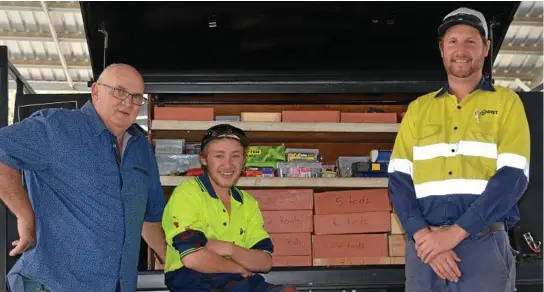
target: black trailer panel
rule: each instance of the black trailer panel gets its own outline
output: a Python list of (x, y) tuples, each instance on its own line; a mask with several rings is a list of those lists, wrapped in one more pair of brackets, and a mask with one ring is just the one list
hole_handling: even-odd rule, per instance
[[(106, 65), (119, 62), (131, 64), (143, 73), (148, 86), (148, 92), (200, 92), (207, 89), (216, 92), (285, 92), (289, 91), (310, 92), (362, 92), (395, 91), (413, 92), (415, 87), (438, 88), (433, 82), (441, 82), (445, 77), (437, 41), (437, 29), (444, 16), (461, 5), (479, 10), (485, 15), (492, 32), (493, 48), (499, 48), (520, 2), (372, 2), (166, 2), (154, 1), (126, 4), (122, 2), (81, 2), (82, 11), (93, 71), (96, 79)], [(209, 84), (209, 77), (224, 76), (220, 82), (239, 82), (235, 87), (224, 84)], [(310, 74), (336, 75), (339, 79), (316, 78)], [(266, 76), (266, 80), (255, 80), (251, 75)], [(487, 61), (487, 72), (494, 58), (494, 53)], [(275, 79), (277, 84), (266, 84)]]

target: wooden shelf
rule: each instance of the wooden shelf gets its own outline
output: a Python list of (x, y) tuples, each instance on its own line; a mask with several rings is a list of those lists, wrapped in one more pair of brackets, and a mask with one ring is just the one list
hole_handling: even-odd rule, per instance
[[(399, 124), (371, 123), (299, 123), (277, 122), (229, 122), (229, 124), (243, 129), (247, 134), (250, 141), (255, 145), (269, 142), (274, 143), (280, 142), (285, 143), (303, 141), (309, 143), (393, 143), (398, 131)], [(212, 126), (224, 122), (218, 121), (183, 121), (161, 120), (152, 120), (153, 139), (184, 139), (188, 142), (200, 142), (206, 130)]]
[(259, 132), (321, 132), (350, 133), (397, 133), (400, 125), (399, 123), (322, 123), (266, 122), (234, 122), (212, 121), (185, 121), (163, 120), (152, 120), (151, 130), (171, 130), (204, 131), (215, 125), (223, 123), (227, 123), (240, 128), (248, 132), (256, 131)]
[[(386, 188), (388, 184), (388, 178), (286, 178), (252, 177), (241, 177), (236, 185), (239, 187), (259, 187), (272, 188), (276, 187), (293, 188), (301, 188), (305, 187), (312, 188)], [(176, 186), (195, 177), (191, 176), (161, 176), (161, 184), (164, 186)]]

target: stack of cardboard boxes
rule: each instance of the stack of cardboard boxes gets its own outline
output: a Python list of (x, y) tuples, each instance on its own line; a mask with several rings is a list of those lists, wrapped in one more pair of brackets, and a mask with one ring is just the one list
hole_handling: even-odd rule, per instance
[(265, 229), (269, 232), (271, 239), (274, 244), (273, 266), (312, 266), (312, 232), (314, 228), (313, 223), (314, 194), (312, 189), (269, 189), (265, 190), (254, 190), (248, 191), (258, 200), (263, 217)]
[(241, 112), (240, 115), (224, 116), (217, 116), (213, 107), (195, 107), (173, 106), (154, 106), (154, 120), (173, 120), (196, 121), (215, 121), (270, 122), (323, 122), (336, 123), (340, 122), (345, 123), (395, 123), (400, 122), (401, 118), (394, 112), (375, 112), (369, 109), (370, 112), (343, 112), (336, 110), (284, 110), (280, 112)]
[(397, 218), (392, 211), (387, 189), (369, 189), (323, 192), (315, 193), (310, 189), (280, 189), (268, 190), (250, 190), (249, 192), (259, 201), (263, 216), (265, 229), (269, 232), (275, 246), (273, 266), (326, 266), (349, 265), (403, 264), (406, 240)]

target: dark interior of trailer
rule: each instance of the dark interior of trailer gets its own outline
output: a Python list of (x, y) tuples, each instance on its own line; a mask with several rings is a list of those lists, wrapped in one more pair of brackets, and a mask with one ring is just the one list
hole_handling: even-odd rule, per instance
[[(430, 80), (442, 80), (444, 76), (437, 44), (437, 28), (446, 14), (468, 2), (425, 3), (421, 2), (226, 2), (158, 2), (135, 2), (128, 5), (122, 2), (87, 2), (82, 4), (86, 30), (94, 72), (99, 73), (103, 64), (104, 30), (108, 36), (107, 62), (127, 62), (148, 73), (199, 73), (203, 72), (224, 73), (246, 71), (285, 74), (301, 72), (359, 74), (376, 81), (382, 78), (422, 78)], [(517, 2), (471, 2), (470, 7), (482, 11), (491, 22), (502, 23), (493, 28), (493, 44), (496, 49), (500, 46), (516, 7)]]

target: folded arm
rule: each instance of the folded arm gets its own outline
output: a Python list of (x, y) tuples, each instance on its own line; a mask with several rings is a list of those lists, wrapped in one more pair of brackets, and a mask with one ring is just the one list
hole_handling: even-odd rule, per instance
[(214, 251), (206, 247), (208, 240), (202, 232), (194, 230), (187, 230), (174, 237), (173, 245), (180, 253), (181, 260), (186, 267), (202, 273), (234, 273), (245, 274), (246, 269), (232, 260), (226, 258)]
[(393, 206), (396, 212), (408, 238), (415, 238), (428, 231), (428, 225), (423, 216), (419, 208), (415, 191), (413, 179), (413, 148), (414, 142), (412, 134), (412, 117), (413, 106), (410, 105), (404, 118), (403, 119), (397, 135), (388, 169), (389, 179), (388, 188)]
[(486, 188), (480, 196), (471, 206), (459, 219), (456, 224), (466, 231), (469, 235), (476, 235), (484, 228), (496, 222), (511, 210), (517, 203), (526, 190), (529, 178), (530, 136), (526, 114), (521, 100), (517, 97), (514, 101), (511, 106), (505, 106), (505, 109), (511, 109), (501, 116), (501, 122), (498, 137), (497, 150), (498, 148), (497, 165), (497, 171), (488, 181)]
[(262, 240), (253, 247), (249, 249), (234, 245), (233, 252), (231, 258), (238, 263), (244, 267), (249, 271), (258, 273), (271, 271), (272, 263), (271, 251), (273, 247), (270, 239), (267, 238)]

